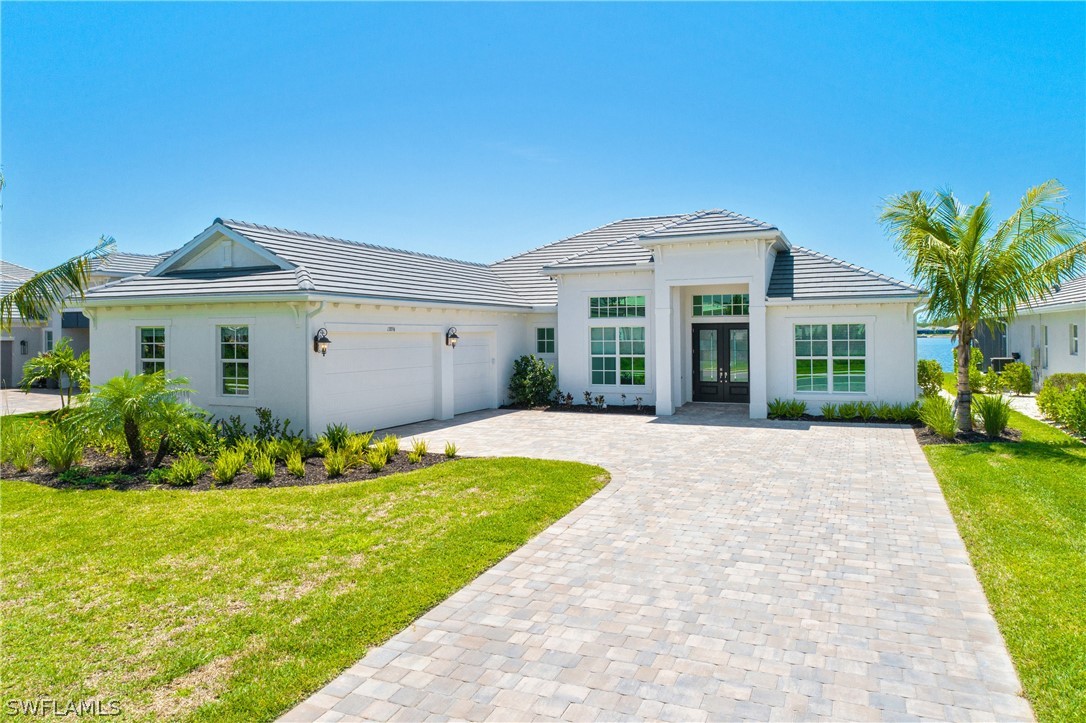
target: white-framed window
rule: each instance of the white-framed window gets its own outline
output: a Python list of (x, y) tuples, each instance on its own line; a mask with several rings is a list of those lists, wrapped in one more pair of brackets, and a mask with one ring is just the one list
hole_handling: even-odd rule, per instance
[(138, 346), (139, 365), (140, 373), (145, 374), (151, 374), (161, 371), (165, 371), (166, 349), (166, 336), (164, 327), (139, 327), (138, 332), (139, 341)]
[(1069, 351), (1070, 355), (1075, 356), (1079, 354), (1079, 325), (1073, 323), (1069, 325)]
[(629, 295), (623, 296), (589, 297), (589, 318), (615, 318), (646, 317), (646, 295)]
[(591, 345), (590, 354), (591, 384), (598, 385), (643, 386), (646, 382), (646, 352), (645, 327), (609, 326), (607, 327), (592, 327), (590, 331)]
[(1041, 325), (1040, 328), (1041, 352), (1041, 367), (1047, 369), (1048, 367), (1049, 357), (1048, 334), (1048, 325)]
[(249, 327), (245, 325), (223, 325), (218, 327), (219, 335), (219, 353), (220, 393), (225, 396), (247, 396), (250, 390), (249, 341)]
[(45, 330), (45, 352), (51, 352), (54, 348), (54, 332), (51, 330)]
[(794, 324), (795, 390), (800, 392), (866, 393), (866, 325), (862, 323), (836, 323), (832, 324)]
[(713, 294), (711, 295), (694, 295), (692, 312), (693, 316), (744, 316), (749, 315), (749, 294)]
[(552, 327), (540, 327), (536, 329), (536, 345), (538, 354), (551, 354), (555, 353), (555, 329)]

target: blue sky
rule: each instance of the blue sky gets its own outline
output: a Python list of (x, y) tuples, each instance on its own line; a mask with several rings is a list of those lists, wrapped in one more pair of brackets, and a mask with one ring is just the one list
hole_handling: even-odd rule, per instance
[(991, 191), (1000, 213), (1008, 213), (1027, 187), (1053, 177), (1069, 187), (1068, 212), (1086, 218), (1086, 4), (715, 4), (711, 5), (39, 4), (4, 4), (2, 11), (2, 164), (8, 183), (3, 200), (3, 258), (41, 269), (91, 245), (101, 233), (115, 236), (124, 250), (155, 252), (179, 246), (221, 216), (480, 261), (493, 260), (621, 218), (723, 207), (777, 224), (797, 243), (896, 275), (907, 273), (876, 221), (881, 199), (892, 193), (949, 185), (969, 202)]

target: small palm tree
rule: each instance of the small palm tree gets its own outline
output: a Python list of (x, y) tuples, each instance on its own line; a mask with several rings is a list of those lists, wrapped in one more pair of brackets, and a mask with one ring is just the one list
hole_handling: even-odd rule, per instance
[(151, 374), (134, 375), (127, 371), (122, 375), (111, 379), (103, 385), (93, 387), (83, 408), (77, 412), (77, 419), (99, 433), (121, 431), (127, 444), (130, 462), (134, 466), (144, 466), (146, 459), (143, 439), (149, 429), (154, 427), (164, 413), (173, 413), (172, 405), (179, 400), (181, 394), (189, 391), (188, 380), (184, 378), (168, 379), (162, 371)]
[(113, 251), (115, 244), (114, 239), (102, 236), (95, 247), (57, 266), (38, 273), (12, 291), (0, 297), (0, 328), (10, 331), (15, 311), (23, 319), (29, 321), (44, 321), (51, 313), (65, 304), (73, 295), (82, 298), (89, 282), (88, 276), (92, 259), (107, 255)]
[(71, 406), (73, 390), (77, 386), (85, 390), (89, 374), (89, 353), (85, 351), (76, 358), (69, 339), (63, 337), (51, 351), (44, 352), (27, 361), (23, 369), (22, 389), (27, 392), (35, 384), (42, 381), (53, 380), (59, 382), (66, 376), (69, 381), (67, 396), (61, 394), (62, 409)]
[(993, 220), (989, 195), (975, 206), (965, 206), (948, 190), (926, 195), (917, 190), (889, 198), (880, 217), (900, 252), (911, 264), (913, 280), (928, 292), (928, 315), (939, 323), (952, 323), (958, 325), (957, 370), (957, 425), (962, 432), (972, 429), (971, 395), (968, 378), (971, 343), (979, 324), (1014, 318), (1017, 306), (1031, 297), (1046, 294), (1056, 283), (1081, 273), (1086, 266), (1086, 250), (1081, 225), (1060, 210), (1067, 193), (1057, 181), (1049, 181), (1028, 190), (1015, 213), (998, 224)]

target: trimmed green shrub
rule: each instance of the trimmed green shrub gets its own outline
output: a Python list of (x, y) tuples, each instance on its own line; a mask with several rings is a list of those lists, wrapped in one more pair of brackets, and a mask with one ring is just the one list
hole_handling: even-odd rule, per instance
[(174, 463), (165, 473), (165, 481), (175, 486), (191, 485), (208, 471), (208, 465), (193, 453), (187, 452), (178, 456)]
[(1033, 388), (1033, 376), (1030, 366), (1020, 361), (1016, 361), (1008, 364), (1004, 368), (1002, 375), (1003, 381), (1007, 389), (1018, 395), (1029, 394)]
[(933, 396), (938, 395), (942, 387), (944, 373), (938, 361), (927, 359), (922, 359), (917, 361), (917, 381), (923, 395), (926, 396)]
[(292, 451), (287, 457), (285, 462), (288, 473), (297, 478), (305, 478), (305, 463), (300, 451)]
[(215, 481), (221, 484), (231, 484), (246, 464), (246, 455), (244, 451), (237, 448), (222, 450), (213, 464), (212, 475)]
[(990, 394), (1001, 394), (1005, 389), (1005, 383), (1002, 377), (993, 368), (989, 368), (983, 375), (983, 382), (984, 390)]
[(799, 419), (806, 413), (807, 405), (806, 401), (792, 399), (788, 400), (783, 400), (778, 398), (771, 401), (768, 406), (768, 417), (772, 419)]
[(525, 355), (514, 361), (513, 370), (508, 389), (514, 404), (521, 406), (542, 406), (547, 404), (552, 397), (557, 387), (557, 380), (553, 370), (553, 365), (549, 365), (539, 357), (532, 355)]
[(1042, 414), (1051, 419), (1056, 419), (1058, 412), (1059, 401), (1066, 390), (1081, 385), (1086, 385), (1086, 373), (1055, 373), (1046, 378), (1037, 397), (1037, 403)]
[(82, 430), (78, 425), (68, 422), (62, 422), (53, 425), (45, 434), (37, 444), (38, 452), (54, 473), (60, 473), (68, 470), (82, 460), (85, 447), (85, 438)]
[(945, 439), (954, 439), (956, 431), (956, 420), (951, 403), (941, 396), (932, 396), (924, 399), (920, 406), (919, 415), (920, 420), (934, 432)]
[(979, 395), (973, 399), (972, 408), (973, 412), (980, 421), (983, 428), (988, 436), (995, 437), (1000, 436), (1009, 423), (1011, 409), (1010, 404), (999, 395)]
[(450, 459), (457, 457), (458, 450), (457, 445), (452, 442), (446, 442), (444, 452), (446, 457)]
[(257, 482), (267, 482), (273, 479), (275, 475), (275, 463), (271, 456), (265, 453), (258, 453), (252, 462), (252, 471)]
[(1086, 437), (1086, 385), (1080, 385), (1062, 392), (1058, 405), (1056, 419), (1067, 427), (1073, 433), (1081, 437)]

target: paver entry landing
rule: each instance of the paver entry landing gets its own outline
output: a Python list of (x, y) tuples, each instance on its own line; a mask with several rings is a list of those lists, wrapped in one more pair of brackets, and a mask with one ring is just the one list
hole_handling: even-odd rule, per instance
[(542, 412), (484, 413), (399, 429), (403, 435), (424, 434), (434, 445), (452, 439), (469, 455), (518, 455), (599, 463), (613, 473), (613, 481), (603, 491), (360, 661), (284, 717), (288, 720), (546, 719), (797, 720), (1033, 719), (939, 487), (910, 429), (890, 426), (752, 422), (716, 407), (694, 407), (668, 419)]

